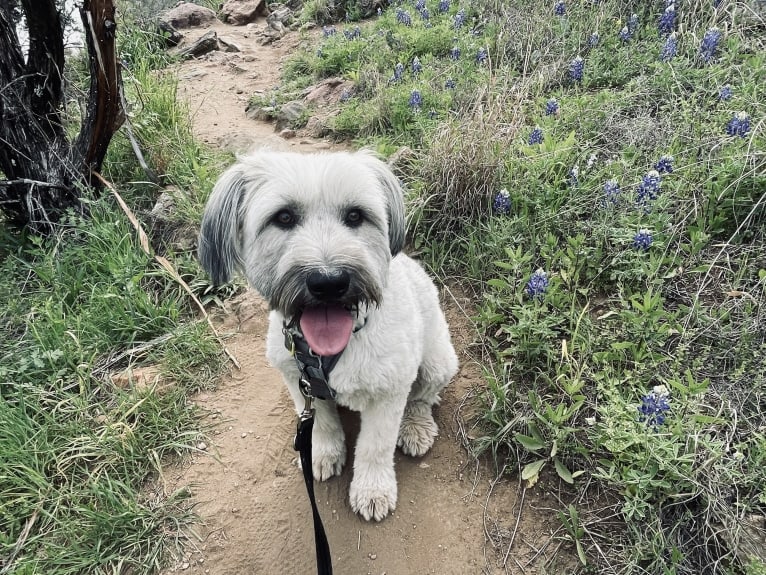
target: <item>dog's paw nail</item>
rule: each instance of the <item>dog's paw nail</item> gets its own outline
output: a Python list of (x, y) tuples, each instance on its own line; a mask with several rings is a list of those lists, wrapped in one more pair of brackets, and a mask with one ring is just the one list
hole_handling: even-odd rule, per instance
[(380, 521), (390, 514), (396, 508), (397, 494), (396, 484), (394, 479), (393, 484), (388, 486), (384, 486), (361, 488), (357, 487), (352, 483), (350, 494), (350, 501), (352, 509), (366, 520), (371, 520)]

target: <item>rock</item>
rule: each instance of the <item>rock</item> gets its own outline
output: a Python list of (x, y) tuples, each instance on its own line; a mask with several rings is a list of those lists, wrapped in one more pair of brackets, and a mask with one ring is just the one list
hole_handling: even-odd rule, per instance
[(290, 128), (299, 125), (306, 115), (307, 111), (307, 107), (300, 101), (291, 101), (282, 105), (277, 114), (276, 119), (276, 125), (275, 130), (280, 131), (286, 128)]
[(286, 128), (282, 130), (281, 130), (279, 134), (279, 136), (285, 139), (291, 139), (295, 137), (296, 133), (294, 129)]
[(203, 26), (211, 24), (216, 21), (216, 14), (214, 10), (191, 3), (185, 2), (163, 13), (158, 21), (168, 23), (172, 28), (179, 29), (183, 29)]
[(159, 20), (157, 24), (159, 35), (163, 37), (166, 47), (173, 47), (178, 45), (183, 40), (183, 36), (169, 21)]
[(253, 120), (264, 121), (271, 121), (277, 116), (277, 108), (270, 106), (262, 106), (248, 105), (246, 109), (246, 117)]
[(318, 116), (312, 116), (307, 122), (305, 129), (305, 133), (310, 136), (316, 138), (323, 138), (331, 134), (332, 130), (328, 123), (327, 118), (323, 118)]
[(285, 6), (273, 10), (267, 17), (267, 27), (277, 33), (281, 38), (287, 31), (294, 18), (292, 10)]
[(353, 93), (355, 86), (354, 82), (338, 77), (328, 78), (306, 90), (304, 98), (306, 102), (316, 105), (325, 106), (330, 106), (338, 104), (341, 100), (344, 94), (348, 94)]
[(220, 48), (225, 52), (241, 52), (240, 47), (231, 40), (223, 37), (219, 37), (218, 40)]
[(265, 3), (261, 0), (227, 0), (221, 10), (222, 20), (228, 24), (237, 25), (246, 25), (255, 21), (258, 16), (265, 12)]
[(204, 35), (191, 45), (180, 50), (179, 55), (184, 59), (197, 58), (213, 51), (218, 50), (219, 46), (217, 34), (212, 30), (204, 34)]

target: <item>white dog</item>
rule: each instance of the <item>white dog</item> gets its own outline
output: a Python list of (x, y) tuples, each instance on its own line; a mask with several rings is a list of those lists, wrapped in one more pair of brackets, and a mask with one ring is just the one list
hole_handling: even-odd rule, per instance
[(405, 454), (420, 456), (429, 451), (439, 430), (430, 412), (441, 391), (456, 373), (458, 362), (434, 284), (418, 264), (401, 252), (404, 240), (404, 209), (401, 185), (386, 164), (367, 152), (302, 155), (297, 153), (260, 152), (240, 158), (216, 183), (202, 220), (199, 250), (200, 261), (216, 283), (227, 282), (235, 271), (241, 271), (272, 308), (266, 355), (280, 371), (300, 413), (305, 403), (299, 384), (301, 373), (295, 358), (285, 345), (285, 334), (305, 339), (313, 357), (321, 356), (326, 364), (337, 361), (328, 378), (333, 399), (317, 400), (313, 437), (313, 475), (322, 481), (340, 473), (346, 458), (345, 440), (336, 404), (361, 412), (361, 427), (356, 447), (349, 503), (365, 519), (383, 520), (395, 507), (398, 498), (393, 455), (398, 444)]

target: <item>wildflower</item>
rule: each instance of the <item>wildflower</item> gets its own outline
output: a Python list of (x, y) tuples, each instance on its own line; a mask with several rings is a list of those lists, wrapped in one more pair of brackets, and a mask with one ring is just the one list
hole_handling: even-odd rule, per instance
[(413, 90), (410, 97), (409, 101), (409, 105), (415, 112), (419, 112), (422, 102), (422, 98), (420, 92), (417, 90)]
[(620, 31), (618, 35), (619, 35), (620, 40), (626, 43), (630, 40), (632, 35), (628, 26), (624, 26)]
[(591, 48), (595, 47), (599, 44), (600, 38), (599, 34), (597, 33), (592, 33), (590, 37), (589, 38), (588, 44)]
[(445, 83), (445, 88), (448, 89), (455, 89), (456, 85), (456, 83), (454, 79), (450, 78), (448, 78)]
[(351, 99), (353, 95), (351, 91), (347, 89), (344, 89), (341, 94), (339, 98), (340, 102), (345, 102)]
[(700, 54), (703, 60), (708, 63), (712, 60), (718, 48), (718, 45), (722, 37), (722, 33), (716, 26), (707, 31), (703, 37), (700, 47)]
[(415, 4), (414, 6), (417, 11), (421, 11), (426, 8), (426, 4), (425, 0), (416, 0)]
[(441, 13), (445, 13), (449, 11), (450, 7), (450, 0), (440, 0), (438, 6), (438, 11)]
[(502, 215), (507, 214), (510, 212), (512, 205), (510, 198), (510, 195), (507, 189), (503, 188), (495, 195), (493, 203), (493, 210), (496, 214), (500, 214)]
[(579, 166), (573, 166), (568, 173), (569, 185), (574, 188), (579, 185)]
[(477, 63), (482, 64), (486, 63), (488, 59), (488, 51), (486, 47), (481, 47), (478, 51), (475, 58)]
[(559, 106), (558, 102), (556, 98), (551, 98), (546, 102), (545, 109), (545, 115), (551, 115), (558, 114), (559, 110)]
[(672, 32), (667, 38), (661, 52), (660, 57), (661, 62), (668, 62), (676, 56), (677, 52), (677, 32)]
[(604, 185), (605, 203), (617, 204), (618, 203), (621, 191), (619, 184), (616, 179), (611, 179), (606, 181)]
[(659, 33), (662, 35), (668, 35), (672, 33), (675, 27), (676, 17), (675, 6), (671, 3), (667, 7), (659, 20), (658, 27)]
[(377, 16), (380, 17), (382, 16), (382, 11), (381, 7), (378, 7), (377, 10)]
[(528, 140), (529, 145), (540, 144), (542, 143), (544, 138), (542, 130), (540, 127), (535, 127), (531, 133)]
[(397, 8), (396, 13), (396, 18), (397, 22), (406, 26), (411, 26), (411, 17), (408, 11), (404, 10), (400, 8)]
[(641, 404), (638, 408), (639, 414), (639, 421), (656, 428), (662, 425), (665, 421), (666, 417), (665, 413), (670, 410), (669, 399), (669, 392), (665, 386), (661, 385), (653, 388), (652, 392), (642, 397)]
[(413, 59), (411, 66), (412, 71), (413, 75), (417, 77), (422, 70), (422, 65), (418, 57), (416, 55)]
[(627, 25), (631, 35), (637, 30), (639, 23), (639, 18), (637, 14), (633, 13), (629, 19)]
[(554, 14), (557, 16), (564, 16), (566, 12), (566, 9), (565, 4), (563, 0), (559, 0), (555, 3), (554, 8)]
[(424, 7), (423, 9), (419, 11), (422, 20), (426, 22), (429, 22), (430, 18), (430, 14), (427, 8)]
[(460, 49), (456, 44), (451, 50), (449, 55), (450, 59), (455, 61), (459, 59), (461, 54), (461, 50)]
[(745, 111), (741, 111), (733, 115), (731, 120), (727, 123), (726, 130), (727, 134), (731, 136), (739, 136), (744, 138), (750, 129), (750, 117)]
[(578, 82), (582, 80), (584, 64), (582, 57), (578, 56), (570, 63), (569, 70), (570, 77), (573, 81)]
[(337, 33), (337, 30), (332, 26), (323, 26), (322, 30), (323, 36), (325, 38), (333, 36)]
[(349, 31), (350, 30), (344, 30), (344, 36), (345, 36), (347, 40), (351, 40), (360, 38), (361, 36), (361, 30), (359, 26), (355, 26), (353, 30)]
[(646, 229), (640, 229), (635, 235), (633, 239), (633, 248), (641, 250), (648, 250), (652, 243), (653, 239), (651, 233)]
[(526, 287), (526, 291), (529, 296), (533, 298), (542, 298), (548, 287), (549, 281), (546, 273), (541, 268), (533, 273), (528, 282)]
[(597, 154), (593, 153), (588, 159), (586, 163), (586, 169), (589, 170), (593, 167), (597, 160)]
[(657, 170), (650, 170), (643, 178), (637, 189), (637, 202), (639, 205), (646, 206), (651, 201), (656, 199), (661, 191), (661, 176)]
[(719, 7), (722, 2), (722, 0), (713, 0), (713, 6), (716, 10)]
[(462, 7), (456, 14), (454, 18), (453, 24), (455, 29), (460, 29), (464, 25), (466, 16), (465, 11)]
[(393, 77), (389, 81), (393, 83), (400, 81), (402, 79), (404, 71), (404, 65), (400, 62), (395, 65)]
[(655, 169), (659, 174), (666, 173), (673, 173), (673, 165), (674, 159), (672, 155), (662, 155), (658, 161), (655, 165)]
[(733, 94), (731, 86), (728, 83), (719, 89), (719, 100), (726, 101), (730, 100)]

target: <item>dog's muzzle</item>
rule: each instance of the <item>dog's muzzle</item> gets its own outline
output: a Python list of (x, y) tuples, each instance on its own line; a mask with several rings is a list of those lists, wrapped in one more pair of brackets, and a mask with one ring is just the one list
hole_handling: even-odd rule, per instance
[(306, 285), (311, 295), (321, 302), (333, 302), (340, 301), (348, 292), (351, 281), (351, 275), (345, 270), (338, 270), (333, 272), (317, 271), (313, 271), (306, 277)]

